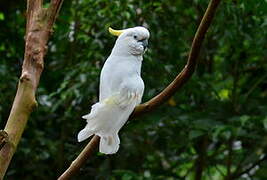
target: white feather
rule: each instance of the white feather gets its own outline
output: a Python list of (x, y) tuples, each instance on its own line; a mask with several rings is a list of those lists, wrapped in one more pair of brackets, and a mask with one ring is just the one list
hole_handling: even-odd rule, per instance
[[(93, 105), (90, 113), (82, 117), (87, 120), (87, 124), (84, 129), (79, 132), (78, 137), (79, 142), (84, 140), (94, 134), (100, 136), (100, 144), (99, 151), (106, 154), (112, 154), (118, 152), (120, 141), (118, 133), (121, 128), (126, 122), (136, 105), (138, 105), (141, 101), (144, 89), (144, 84), (140, 75), (141, 73), (142, 56), (144, 49), (133, 43), (131, 39), (128, 37), (130, 33), (138, 33), (146, 38), (150, 37), (148, 31), (144, 28), (139, 27), (129, 29), (127, 32), (119, 36), (113, 49), (111, 54), (105, 63), (100, 75), (100, 93), (99, 102)], [(141, 49), (139, 54), (135, 53)], [(132, 48), (138, 46), (138, 48)]]

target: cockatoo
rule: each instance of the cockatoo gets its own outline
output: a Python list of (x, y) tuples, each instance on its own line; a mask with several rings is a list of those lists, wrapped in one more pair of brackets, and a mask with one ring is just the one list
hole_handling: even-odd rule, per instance
[(100, 137), (99, 151), (105, 154), (113, 154), (117, 152), (119, 148), (120, 140), (118, 134), (119, 131), (126, 122), (136, 106), (141, 103), (144, 90), (144, 83), (141, 77), (141, 67), (144, 53), (148, 45), (148, 41), (150, 34), (146, 28), (140, 26), (121, 30), (115, 30), (109, 27), (109, 32), (113, 35), (118, 36), (118, 37), (110, 55), (103, 66), (100, 77), (100, 89), (99, 102), (93, 105), (89, 114), (83, 116), (81, 117), (87, 120), (87, 124), (84, 129), (81, 130), (78, 135), (78, 141), (81, 142), (94, 134)]

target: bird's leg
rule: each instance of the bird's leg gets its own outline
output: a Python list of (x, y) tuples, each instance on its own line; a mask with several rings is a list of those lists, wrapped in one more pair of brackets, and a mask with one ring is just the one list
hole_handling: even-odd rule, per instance
[(5, 131), (4, 130), (0, 130), (0, 151), (5, 144), (6, 143), (8, 142), (8, 133)]

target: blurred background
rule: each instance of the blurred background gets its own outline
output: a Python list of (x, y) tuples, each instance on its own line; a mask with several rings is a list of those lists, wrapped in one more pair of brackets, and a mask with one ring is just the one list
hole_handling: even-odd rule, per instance
[[(220, 5), (201, 49), (197, 70), (191, 79), (173, 98), (153, 112), (140, 117), (126, 124), (120, 132), (121, 144), (118, 154), (107, 156), (97, 153), (87, 163), (75, 180), (101, 179), (143, 180), (150, 179), (161, 180), (192, 179), (215, 180), (226, 179), (263, 180), (267, 178), (267, 100), (267, 0), (223, 0)], [(143, 101), (147, 101), (166, 87), (185, 65), (194, 34), (208, 4), (208, 0), (156, 0), (150, 1), (124, 0), (118, 1), (96, 0), (65, 0), (54, 29), (54, 33), (49, 42), (44, 71), (42, 75), (37, 94), (39, 106), (32, 114), (6, 176), (7, 180), (47, 180), (56, 179), (70, 164), (88, 142), (78, 143), (76, 137), (80, 129), (84, 127), (85, 123), (81, 116), (89, 112), (92, 104), (98, 101), (98, 87), (100, 71), (114, 44), (115, 38), (106, 31), (109, 26), (119, 29), (141, 25), (148, 27), (151, 33), (150, 47), (144, 58), (142, 70), (142, 76), (146, 85)], [(14, 98), (23, 60), (26, 13), (26, 1), (0, 1), (0, 129), (4, 128)]]

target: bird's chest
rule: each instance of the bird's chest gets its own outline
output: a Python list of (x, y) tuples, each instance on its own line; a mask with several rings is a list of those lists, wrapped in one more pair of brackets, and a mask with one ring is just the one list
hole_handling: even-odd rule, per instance
[(114, 91), (116, 91), (122, 87), (126, 86), (127, 87), (131, 89), (135, 89), (137, 91), (142, 91), (144, 88), (144, 84), (142, 79), (139, 73), (135, 71), (130, 70), (128, 71), (123, 71), (117, 74), (115, 72), (114, 76), (118, 77), (113, 79), (115, 80), (112, 83), (111, 81), (111, 86)]
[(142, 79), (140, 75), (141, 67), (141, 62), (134, 61), (130, 61), (124, 60), (126, 61), (111, 61), (105, 64), (103, 70), (102, 68), (100, 83), (100, 99), (103, 99), (107, 97), (112, 94), (119, 92), (121, 88), (125, 88), (142, 93), (144, 89), (144, 84)]

